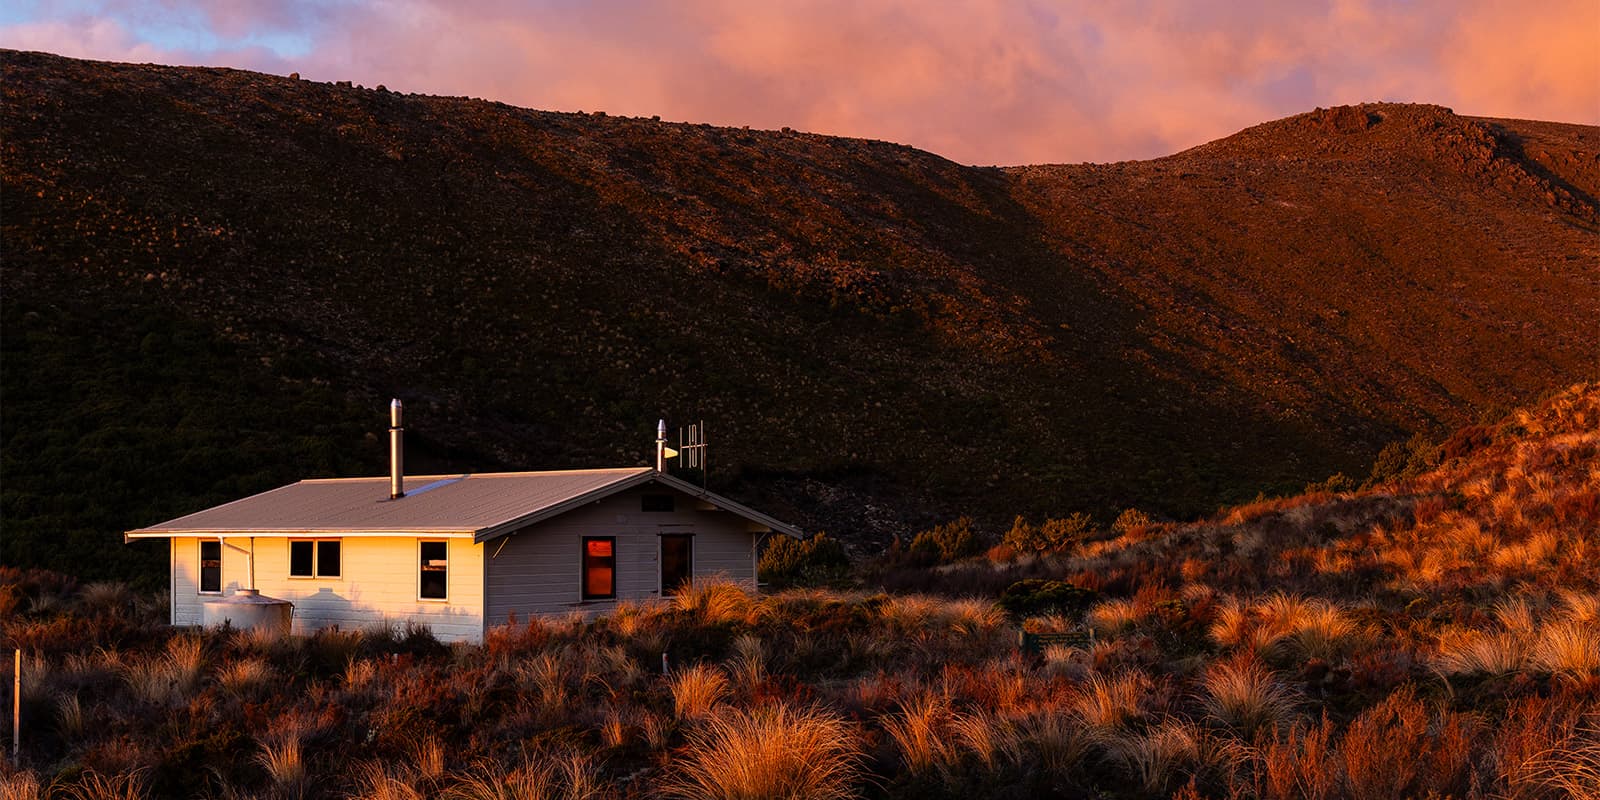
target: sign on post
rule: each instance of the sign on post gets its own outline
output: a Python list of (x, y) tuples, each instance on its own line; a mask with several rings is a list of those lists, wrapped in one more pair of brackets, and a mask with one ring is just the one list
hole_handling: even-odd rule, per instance
[(1092, 630), (1061, 632), (1033, 633), (1023, 630), (1020, 635), (1019, 647), (1024, 652), (1031, 655), (1042, 655), (1047, 648), (1052, 646), (1073, 647), (1088, 649), (1093, 645), (1094, 639)]

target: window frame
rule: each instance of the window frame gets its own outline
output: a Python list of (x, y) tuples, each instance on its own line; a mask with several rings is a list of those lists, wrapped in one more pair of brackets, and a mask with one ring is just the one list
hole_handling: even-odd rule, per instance
[[(219, 596), (223, 594), (223, 547), (222, 538), (201, 538), (197, 540), (197, 560), (196, 585), (197, 595), (210, 596)], [(204, 549), (207, 544), (215, 544), (217, 548), (217, 590), (205, 590), (205, 562)]]
[[(617, 536), (580, 536), (580, 565), (579, 578), (580, 598), (582, 602), (602, 602), (618, 600), (617, 571)], [(604, 595), (588, 593), (590, 565), (589, 543), (596, 541), (610, 542), (611, 548), (609, 559), (611, 593)]]
[[(288, 561), (288, 580), (342, 580), (343, 554), (342, 537), (328, 537), (310, 538), (290, 537), (288, 541), (289, 554)], [(312, 554), (311, 575), (294, 573), (294, 546), (298, 543), (310, 544)], [(339, 573), (334, 574), (321, 574), (321, 546), (325, 543), (332, 543), (338, 546)]]
[[(437, 603), (449, 603), (448, 577), (449, 573), (449, 539), (424, 539), (418, 538), (417, 545), (418, 577), (416, 591), (416, 597), (419, 602)], [(422, 561), (422, 552), (424, 544), (438, 544), (443, 546), (445, 555), (442, 571), (444, 576), (444, 594), (440, 597), (427, 597), (423, 595), (423, 573), (427, 571), (426, 563)]]

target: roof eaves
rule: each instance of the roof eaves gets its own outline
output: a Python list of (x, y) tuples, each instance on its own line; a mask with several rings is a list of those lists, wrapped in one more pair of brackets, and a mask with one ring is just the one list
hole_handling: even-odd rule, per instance
[(475, 530), (456, 527), (409, 527), (400, 529), (344, 528), (292, 529), (200, 528), (171, 529), (155, 527), (124, 531), (124, 544), (135, 540), (191, 537), (218, 537), (239, 536), (266, 537), (382, 537), (427, 535), (455, 537), (475, 535)]
[(725, 497), (718, 495), (686, 481), (660, 472), (652, 477), (656, 481), (690, 495), (704, 499), (721, 508), (785, 534), (794, 538), (805, 538), (801, 530)]
[(648, 482), (653, 476), (653, 470), (643, 468), (639, 471), (581, 494), (543, 508), (478, 530), (473, 541), (480, 543), (495, 539), (531, 524), (553, 517), (634, 486)]

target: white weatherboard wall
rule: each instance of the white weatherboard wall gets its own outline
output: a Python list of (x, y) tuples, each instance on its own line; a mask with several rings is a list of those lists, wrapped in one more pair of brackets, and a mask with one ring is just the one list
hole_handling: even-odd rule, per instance
[[(255, 585), (261, 594), (293, 602), (293, 632), (307, 635), (326, 627), (354, 630), (377, 624), (413, 621), (427, 625), (441, 641), (474, 641), (482, 638), (484, 614), (484, 546), (462, 538), (448, 539), (447, 601), (418, 599), (420, 564), (418, 542), (431, 537), (342, 537), (341, 542), (341, 578), (289, 578), (289, 539), (282, 537), (254, 537)], [(176, 625), (199, 625), (201, 620), (201, 604), (207, 597), (198, 593), (198, 538), (172, 538), (172, 622)], [(228, 536), (223, 551), (223, 586), (225, 595), (248, 585), (248, 536)]]
[[(616, 587), (618, 600), (660, 598), (659, 534), (693, 534), (692, 567), (696, 578), (722, 575), (755, 588), (756, 535), (748, 531), (746, 520), (729, 512), (697, 510), (695, 498), (653, 486), (623, 492), (536, 524), (501, 539), (486, 542), (487, 599), (484, 616), (489, 627), (507, 623), (513, 614), (520, 620), (531, 616), (560, 614), (576, 610), (604, 613), (615, 604), (611, 601), (581, 602), (582, 538), (592, 536), (616, 536)], [(642, 512), (641, 495), (672, 493), (676, 499), (674, 512)]]

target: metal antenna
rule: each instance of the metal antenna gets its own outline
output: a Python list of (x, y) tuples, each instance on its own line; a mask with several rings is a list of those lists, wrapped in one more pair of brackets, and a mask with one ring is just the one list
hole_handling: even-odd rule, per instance
[(685, 469), (700, 469), (703, 489), (708, 485), (708, 442), (704, 420), (696, 424), (690, 424), (685, 438), (684, 429), (680, 427), (679, 433), (681, 464)]

